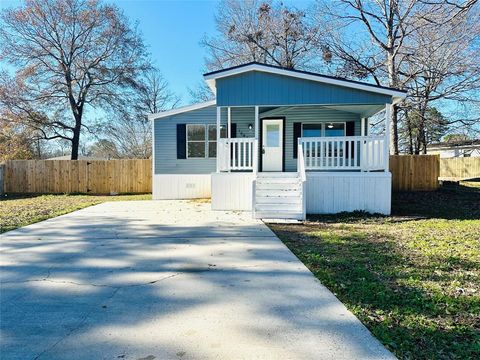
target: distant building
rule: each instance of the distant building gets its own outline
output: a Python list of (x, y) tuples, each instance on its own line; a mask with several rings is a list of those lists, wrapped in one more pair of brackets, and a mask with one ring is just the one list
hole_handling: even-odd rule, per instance
[(468, 157), (480, 157), (480, 138), (475, 140), (465, 140), (459, 141), (441, 142), (432, 144), (427, 147), (427, 154), (433, 155), (435, 154), (439, 154), (441, 158)]

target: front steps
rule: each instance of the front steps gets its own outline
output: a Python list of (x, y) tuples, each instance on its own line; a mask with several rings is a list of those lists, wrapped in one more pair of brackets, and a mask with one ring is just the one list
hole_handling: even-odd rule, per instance
[(254, 208), (254, 217), (260, 219), (287, 219), (304, 220), (303, 199), (303, 185), (298, 173), (294, 172), (286, 173), (265, 173), (258, 173), (256, 181), (254, 199), (255, 203)]

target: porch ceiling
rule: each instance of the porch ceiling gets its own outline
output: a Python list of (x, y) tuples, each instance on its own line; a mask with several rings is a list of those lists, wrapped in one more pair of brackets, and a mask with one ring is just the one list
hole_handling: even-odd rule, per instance
[(269, 116), (286, 111), (286, 109), (292, 110), (304, 107), (313, 108), (311, 107), (318, 108), (329, 109), (339, 111), (347, 112), (357, 114), (364, 118), (370, 117), (381, 111), (385, 108), (385, 105), (301, 105), (299, 106), (291, 106), (269, 107), (261, 107), (260, 112), (262, 116)]
[(381, 111), (385, 108), (385, 104), (379, 104), (375, 105), (326, 105), (322, 107), (336, 110), (349, 112), (361, 115), (361, 117), (368, 117), (372, 116)]

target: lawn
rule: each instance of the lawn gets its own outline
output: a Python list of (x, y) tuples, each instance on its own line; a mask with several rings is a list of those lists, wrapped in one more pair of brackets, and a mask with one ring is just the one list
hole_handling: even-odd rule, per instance
[(383, 343), (398, 357), (404, 359), (480, 359), (480, 187), (474, 183), (467, 183), (461, 186), (447, 185), (435, 192), (395, 193), (392, 200), (392, 217), (370, 216), (360, 213), (312, 217), (303, 224), (278, 224), (270, 226), (285, 243), (304, 263), (372, 332)]
[(106, 196), (84, 195), (45, 195), (5, 196), (0, 199), (0, 233), (11, 230), (30, 224), (77, 210), (93, 205), (108, 201), (147, 200), (151, 200), (151, 194), (145, 195), (128, 195)]

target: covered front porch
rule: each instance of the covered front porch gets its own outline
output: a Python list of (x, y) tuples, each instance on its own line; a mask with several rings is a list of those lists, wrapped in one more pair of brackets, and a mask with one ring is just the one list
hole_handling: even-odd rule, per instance
[[(307, 171), (351, 171), (355, 172), (388, 171), (388, 152), (389, 124), (391, 103), (377, 105), (315, 106), (281, 106), (277, 107), (267, 106), (217, 107), (217, 124), (216, 128), (217, 146), (217, 173), (248, 172), (255, 174), (259, 172), (298, 172), (302, 167)], [(384, 134), (376, 135), (370, 133), (370, 118), (380, 113), (385, 119)]]
[[(390, 210), (390, 190), (389, 155), (390, 119), (393, 105), (405, 97), (405, 92), (380, 86), (308, 72), (281, 68), (264, 64), (250, 63), (205, 74), (204, 78), (216, 96), (216, 129), (217, 155), (216, 172), (212, 174), (212, 205), (214, 209), (253, 210), (254, 216), (260, 218), (305, 219), (306, 213), (319, 213), (361, 210), (388, 214)], [(384, 128), (379, 135), (370, 133), (369, 119), (379, 113), (384, 115)]]
[[(252, 211), (254, 216), (260, 218), (304, 219), (307, 213), (324, 213), (361, 210), (388, 214), (390, 210), (390, 196), (391, 176), (388, 170), (388, 144), (391, 103), (373, 105), (343, 105), (249, 106), (217, 106), (217, 171), (212, 176), (212, 208), (219, 210), (241, 210)], [(375, 136), (369, 132), (371, 116), (385, 124), (383, 133)]]

